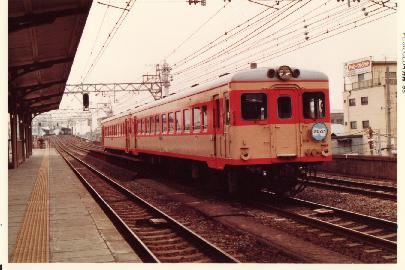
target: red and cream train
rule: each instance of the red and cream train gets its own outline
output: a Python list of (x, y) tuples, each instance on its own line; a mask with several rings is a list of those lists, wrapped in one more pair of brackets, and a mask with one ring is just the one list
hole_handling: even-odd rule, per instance
[(305, 178), (313, 164), (331, 160), (330, 117), (328, 78), (324, 73), (314, 71), (294, 69), (286, 66), (275, 68), (262, 68), (246, 70), (223, 76), (216, 81), (207, 85), (194, 87), (182, 92), (134, 109), (126, 114), (105, 119), (102, 123), (102, 143), (106, 151), (116, 150), (151, 158), (178, 160), (182, 164), (188, 163), (193, 169), (193, 175), (198, 174), (198, 168), (206, 167), (227, 172), (228, 191), (234, 193), (240, 188), (241, 172), (246, 171), (256, 172), (266, 178), (271, 187), (278, 191), (286, 191), (294, 189), (299, 178)]

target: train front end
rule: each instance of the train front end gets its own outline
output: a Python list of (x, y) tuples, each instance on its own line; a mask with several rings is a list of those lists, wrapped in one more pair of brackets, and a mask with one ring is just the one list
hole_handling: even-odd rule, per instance
[(306, 180), (315, 174), (315, 164), (332, 160), (330, 112), (328, 79), (326, 75), (320, 72), (296, 69), (286, 66), (282, 66), (277, 68), (250, 70), (235, 76), (230, 85), (230, 101), (233, 120), (229, 133), (231, 144), (231, 155), (235, 165), (244, 165), (247, 169), (260, 175), (266, 179), (267, 186), (277, 193), (295, 193), (303, 189)]

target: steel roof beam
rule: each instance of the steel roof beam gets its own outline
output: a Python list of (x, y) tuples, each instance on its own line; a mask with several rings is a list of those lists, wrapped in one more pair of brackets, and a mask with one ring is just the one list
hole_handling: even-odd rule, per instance
[(9, 33), (13, 32), (27, 28), (51, 23), (55, 21), (58, 17), (62, 17), (82, 14), (86, 14), (89, 12), (90, 6), (84, 7), (67, 9), (55, 11), (51, 11), (39, 13), (33, 13), (22, 16), (16, 17), (9, 17), (8, 24), (9, 22), (9, 27), (8, 31)]

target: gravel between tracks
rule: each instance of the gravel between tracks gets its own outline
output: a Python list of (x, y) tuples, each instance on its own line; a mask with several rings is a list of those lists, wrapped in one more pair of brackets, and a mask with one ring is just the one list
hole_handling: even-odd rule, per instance
[(347, 210), (381, 218), (396, 222), (397, 218), (397, 202), (390, 200), (386, 200), (379, 198), (373, 198), (363, 195), (324, 189), (315, 187), (308, 187), (302, 192), (295, 197), (319, 203)]

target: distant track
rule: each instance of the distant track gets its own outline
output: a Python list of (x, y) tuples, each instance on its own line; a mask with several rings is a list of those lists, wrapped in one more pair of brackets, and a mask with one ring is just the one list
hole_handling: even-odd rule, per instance
[(364, 182), (349, 180), (332, 178), (328, 177), (317, 177), (306, 182), (308, 185), (313, 186), (327, 188), (336, 190), (341, 191), (346, 191), (354, 193), (358, 193), (370, 196), (377, 197), (394, 200), (397, 199), (397, 189), (395, 186), (387, 185), (376, 184)]

